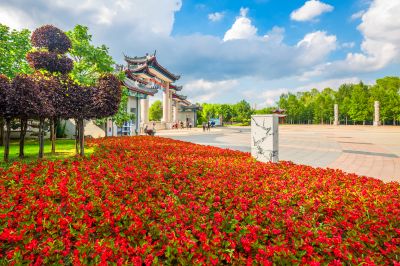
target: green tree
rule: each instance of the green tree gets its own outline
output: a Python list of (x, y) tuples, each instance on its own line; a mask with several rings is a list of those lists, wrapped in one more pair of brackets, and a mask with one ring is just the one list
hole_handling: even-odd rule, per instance
[(349, 114), (353, 121), (358, 122), (363, 122), (364, 125), (366, 121), (371, 120), (372, 116), (372, 111), (373, 107), (370, 103), (370, 95), (368, 90), (368, 86), (364, 85), (361, 81), (360, 83), (354, 86), (353, 92), (350, 101), (350, 105)]
[(163, 113), (162, 106), (162, 102), (159, 100), (157, 100), (150, 106), (149, 111), (149, 117), (151, 121), (160, 121), (162, 117), (162, 111)]
[(237, 120), (242, 122), (246, 122), (250, 121), (252, 110), (250, 105), (247, 101), (243, 100), (239, 101), (241, 102), (236, 103), (233, 107), (235, 112), (237, 116), (236, 117)]
[(302, 92), (298, 93), (297, 97), (299, 97), (299, 100), (303, 108), (302, 111), (301, 116), (301, 120), (304, 123), (308, 124), (313, 121), (314, 111), (314, 104), (313, 100), (314, 100), (312, 95), (311, 92)]
[(113, 72), (115, 63), (112, 57), (109, 55), (108, 48), (104, 45), (97, 47), (92, 44), (92, 35), (90, 35), (88, 27), (80, 25), (76, 25), (73, 30), (66, 32), (72, 43), (72, 47), (69, 52), (71, 57), (74, 61), (74, 68), (70, 75), (74, 79), (82, 84), (91, 85), (95, 84), (95, 83), (102, 74)]
[(223, 121), (227, 122), (230, 121), (231, 121), (232, 117), (234, 117), (235, 114), (232, 105), (228, 104), (221, 104), (218, 109), (218, 115), (221, 115), (223, 117)]
[(30, 31), (26, 29), (19, 31), (15, 30), (11, 30), (6, 25), (0, 24), (0, 73), (10, 78), (14, 78), (17, 74), (22, 73), (31, 73), (32, 71), (28, 64), (26, 60), (26, 55), (29, 50), (31, 50), (30, 35)]
[[(19, 31), (15, 30), (11, 30), (7, 25), (0, 24), (0, 73), (6, 76), (11, 79), (15, 77), (18, 73), (31, 73), (32, 70), (26, 60), (26, 53), (32, 48), (29, 37), (30, 37), (30, 31), (26, 29)], [(3, 146), (4, 142), (4, 119), (0, 116), (0, 146)]]
[(335, 98), (338, 105), (339, 111), (339, 117), (345, 120), (345, 124), (347, 125), (349, 116), (349, 112), (351, 104), (351, 98), (354, 86), (354, 84), (342, 84), (339, 88)]
[(253, 113), (259, 115), (264, 114), (272, 114), (272, 112), (277, 108), (273, 107), (266, 107), (264, 108), (253, 111), (255, 112)]
[(400, 78), (396, 77), (385, 77), (376, 81), (376, 85), (372, 86), (370, 90), (371, 96), (371, 105), (375, 101), (380, 101), (380, 112), (381, 119), (384, 123), (386, 120), (392, 120), (393, 126), (399, 118), (400, 114), (400, 93), (399, 95), (400, 87)]
[(216, 118), (218, 115), (219, 108), (219, 104), (214, 104), (204, 103), (202, 106), (202, 121), (206, 122), (211, 118)]

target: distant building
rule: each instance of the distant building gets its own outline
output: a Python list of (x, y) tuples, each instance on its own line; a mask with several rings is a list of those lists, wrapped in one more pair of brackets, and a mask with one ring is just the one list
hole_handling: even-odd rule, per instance
[(287, 110), (283, 109), (278, 108), (272, 111), (273, 114), (278, 114), (279, 116), (279, 124), (283, 124), (285, 123), (286, 111)]

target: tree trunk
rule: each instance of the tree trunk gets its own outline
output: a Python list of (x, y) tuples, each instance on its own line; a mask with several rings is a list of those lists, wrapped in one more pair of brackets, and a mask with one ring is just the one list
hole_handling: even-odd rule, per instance
[(79, 133), (80, 139), (80, 155), (83, 156), (84, 156), (84, 121), (83, 119), (79, 119), (80, 121), (79, 120), (80, 130), (80, 135)]
[(19, 154), (19, 158), (24, 158), (24, 149), (25, 139), (27, 128), (27, 119), (25, 118), (21, 118), (20, 121), (20, 136), (19, 149), (20, 147)]
[(51, 151), (52, 154), (55, 154), (56, 148), (56, 118), (54, 117), (52, 118), (50, 118), (50, 137), (52, 146)]
[(75, 119), (75, 142), (76, 154), (79, 154), (79, 149), (78, 144), (79, 146), (79, 124), (78, 126), (79, 120), (77, 119)]
[(44, 123), (45, 119), (44, 118), (40, 118), (39, 121), (39, 151), (38, 158), (42, 159), (44, 156)]
[(4, 144), (4, 127), (5, 123), (4, 122), (4, 118), (2, 117), (0, 117), (0, 146), (3, 146)]
[(10, 141), (11, 127), (11, 119), (6, 119), (6, 129), (5, 140), (4, 157), (4, 161), (7, 162), (8, 162), (9, 156)]
[(106, 130), (108, 130), (107, 125), (108, 121), (107, 119), (104, 126), (105, 134), (105, 139), (108, 135), (108, 131)]

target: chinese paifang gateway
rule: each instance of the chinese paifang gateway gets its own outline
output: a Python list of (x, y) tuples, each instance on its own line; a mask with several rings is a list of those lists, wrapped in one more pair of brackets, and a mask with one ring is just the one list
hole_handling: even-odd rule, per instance
[(139, 132), (143, 132), (143, 128), (147, 125), (151, 129), (154, 123), (149, 121), (149, 97), (155, 95), (158, 91), (163, 91), (163, 113), (161, 123), (156, 123), (157, 129), (171, 129), (172, 125), (181, 121), (186, 125), (189, 123), (195, 125), (197, 119), (196, 112), (200, 107), (193, 104), (188, 101), (186, 96), (179, 94), (183, 87), (175, 84), (176, 81), (179, 80), (180, 76), (172, 73), (164, 67), (159, 64), (156, 57), (156, 53), (140, 57), (131, 57), (124, 55), (126, 66), (122, 65), (117, 66), (117, 70), (125, 72), (125, 76), (124, 85), (129, 89), (128, 108), (128, 112), (135, 113), (136, 120), (126, 123), (122, 128), (118, 128), (109, 121), (107, 127), (107, 135), (135, 135)]

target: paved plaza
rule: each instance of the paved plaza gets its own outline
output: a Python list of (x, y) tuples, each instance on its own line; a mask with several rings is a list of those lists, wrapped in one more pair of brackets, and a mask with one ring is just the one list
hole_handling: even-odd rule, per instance
[[(395, 181), (400, 182), (400, 127), (388, 126), (377, 127), (367, 126), (331, 126), (309, 125), (280, 125), (279, 129), (280, 135), (279, 140), (280, 160), (291, 161), (298, 164), (303, 164), (317, 167), (341, 169), (346, 172), (361, 175), (378, 178), (386, 182)], [(243, 151), (250, 152), (250, 127), (228, 127), (213, 129), (209, 132), (202, 133), (202, 129), (159, 131), (156, 135), (205, 145), (209, 145)]]

